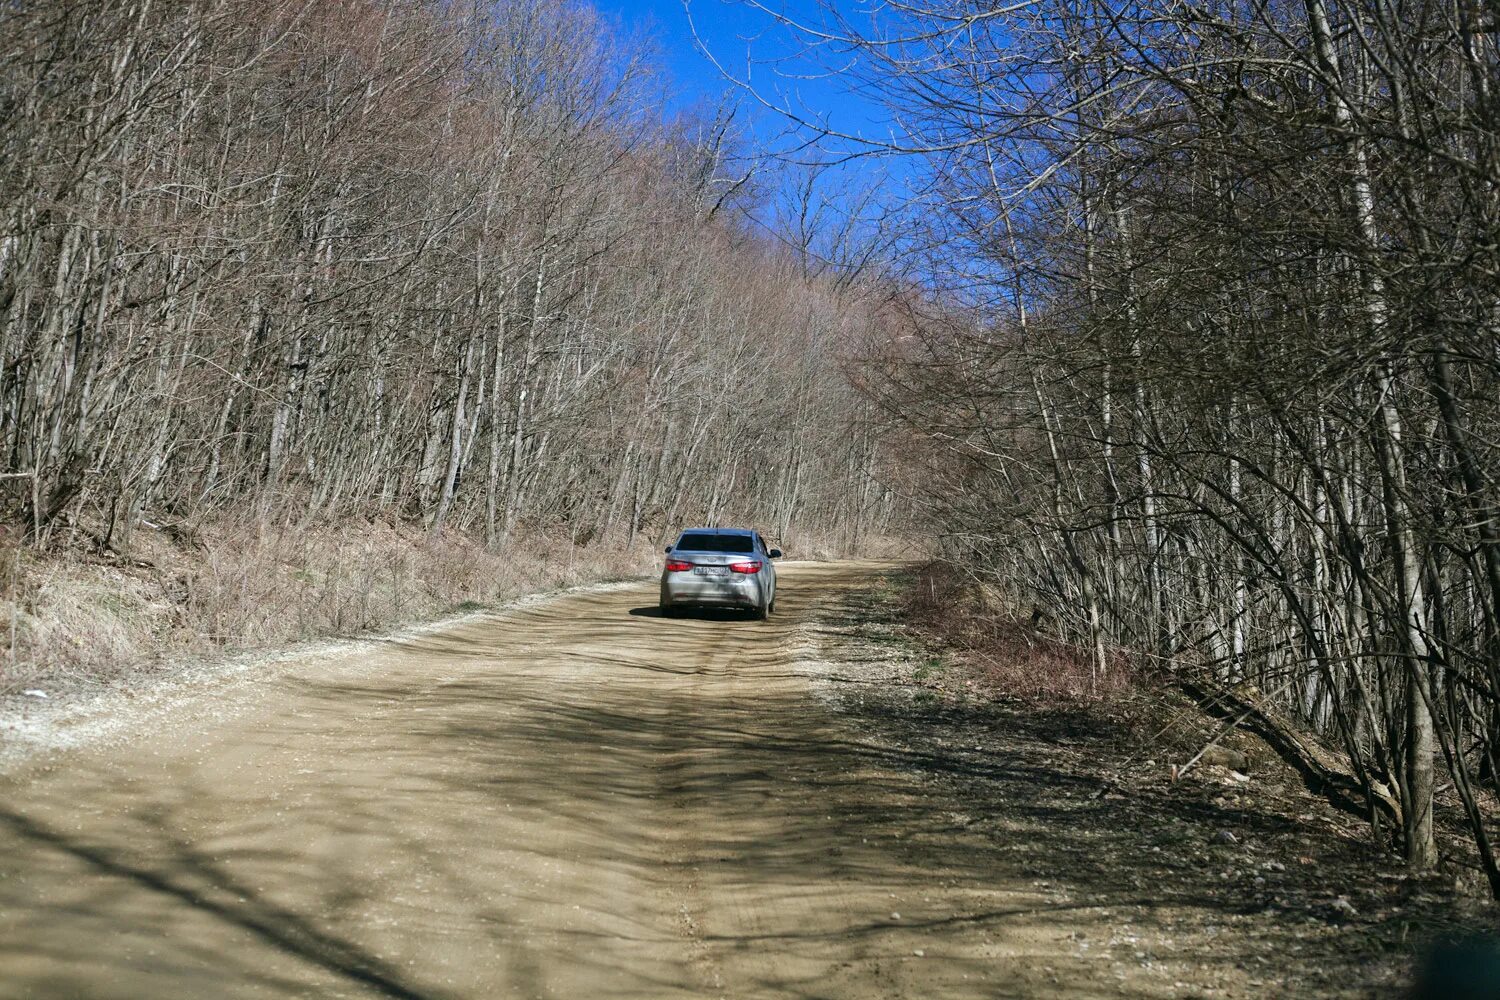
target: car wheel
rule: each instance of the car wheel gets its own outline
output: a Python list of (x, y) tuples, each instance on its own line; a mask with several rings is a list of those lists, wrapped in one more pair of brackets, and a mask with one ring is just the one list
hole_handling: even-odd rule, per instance
[(670, 618), (677, 616), (677, 610), (673, 605), (663, 602), (659, 604), (659, 612), (661, 616)]
[(759, 605), (756, 609), (756, 616), (758, 620), (765, 621), (769, 618), (770, 612), (770, 603)]

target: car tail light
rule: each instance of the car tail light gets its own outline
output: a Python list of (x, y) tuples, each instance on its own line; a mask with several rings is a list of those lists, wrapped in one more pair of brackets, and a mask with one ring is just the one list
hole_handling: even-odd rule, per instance
[(691, 570), (694, 566), (691, 562), (679, 560), (667, 560), (665, 566), (667, 572), (683, 572)]
[(747, 561), (745, 562), (733, 563), (730, 567), (733, 572), (744, 574), (753, 574), (758, 572), (761, 567), (761, 561)]

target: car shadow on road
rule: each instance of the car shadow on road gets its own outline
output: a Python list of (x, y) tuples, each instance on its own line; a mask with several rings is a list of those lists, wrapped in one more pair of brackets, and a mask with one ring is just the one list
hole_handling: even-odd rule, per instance
[(686, 607), (678, 609), (672, 614), (665, 613), (658, 605), (649, 605), (629, 609), (628, 614), (633, 617), (663, 619), (685, 619), (732, 622), (759, 621), (756, 612), (752, 609), (705, 607)]

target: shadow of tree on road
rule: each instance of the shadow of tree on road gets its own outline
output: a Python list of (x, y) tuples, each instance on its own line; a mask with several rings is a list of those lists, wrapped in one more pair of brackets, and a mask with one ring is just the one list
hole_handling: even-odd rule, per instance
[(352, 943), (318, 928), (308, 916), (259, 898), (256, 893), (183, 842), (173, 852), (152, 852), (162, 857), (156, 862), (128, 855), (115, 848), (92, 844), (0, 805), (0, 824), (15, 838), (68, 855), (102, 875), (128, 881), (150, 893), (174, 898), (189, 907), (251, 933), (269, 946), (324, 969), (338, 977), (368, 987), (373, 993), (398, 1000), (436, 1000), (441, 994), (415, 987), (398, 971)]
[[(859, 631), (880, 617), (880, 606), (857, 594), (817, 612), (813, 597), (787, 589), (784, 614), (764, 622), (663, 618), (614, 596), (557, 602), (450, 633), (401, 639), (380, 671), (284, 676), (264, 693), (287, 711), (233, 731), (238, 783), (224, 787), (186, 753), (128, 781), (103, 764), (43, 783), (0, 811), (0, 970), (25, 972), (37, 954), (53, 959), (27, 980), (34, 991), (87, 995), (86, 981), (149, 982), (229, 996), (337, 991), (400, 998), (564, 994), (559, 982), (589, 981), (597, 997), (701, 996), (721, 971), (740, 970), (729, 996), (860, 997), (895, 974), (927, 985), (924, 996), (1173, 996), (1172, 977), (1293, 979), (1322, 962), (1321, 985), (1349, 973), (1338, 934), (1291, 934), (1262, 846), (1309, 834), (1295, 818), (1136, 791), (1128, 798), (1086, 759), (1111, 745), (1112, 735), (1087, 715), (1035, 715), (1014, 707), (923, 703), (890, 677)], [(790, 641), (812, 641), (837, 662), (822, 672), (823, 701), (806, 696), (807, 666), (788, 662)], [(703, 901), (724, 898), (756, 916), (740, 926)], [(1222, 827), (1242, 835), (1237, 851), (1209, 847), (1206, 835)], [(638, 960), (685, 949), (696, 957), (684, 964)]]

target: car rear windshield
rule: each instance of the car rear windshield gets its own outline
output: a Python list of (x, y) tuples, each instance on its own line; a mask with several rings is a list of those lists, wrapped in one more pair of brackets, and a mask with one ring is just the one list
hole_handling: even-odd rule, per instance
[(675, 548), (680, 550), (710, 552), (737, 553), (753, 553), (752, 536), (735, 534), (718, 534), (703, 532), (686, 532), (681, 535)]

